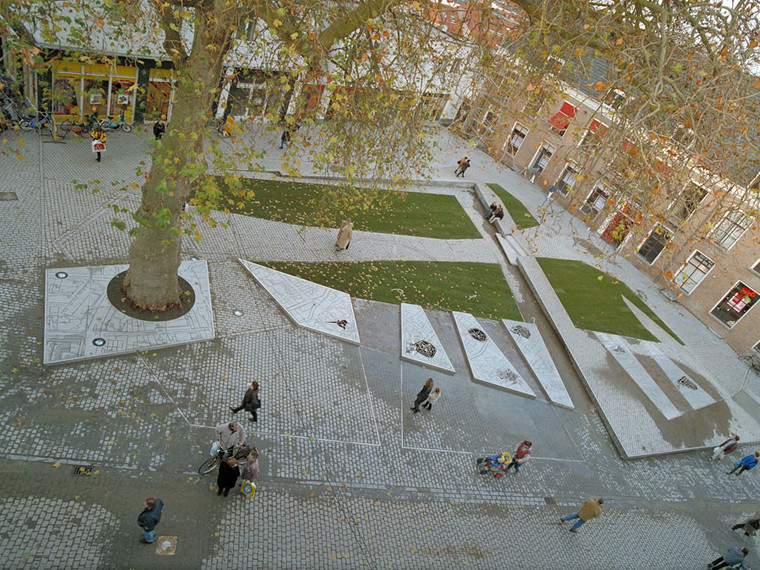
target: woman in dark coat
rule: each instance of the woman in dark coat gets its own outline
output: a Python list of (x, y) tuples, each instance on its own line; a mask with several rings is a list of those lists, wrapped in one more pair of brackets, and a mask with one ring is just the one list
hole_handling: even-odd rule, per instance
[(259, 385), (257, 381), (254, 380), (246, 391), (241, 405), (236, 408), (230, 407), (230, 409), (234, 414), (243, 409), (251, 413), (252, 417), (248, 420), (252, 422), (257, 422), (257, 410), (261, 407), (261, 403), (258, 394)]
[(220, 464), (219, 471), (217, 479), (218, 495), (228, 496), (229, 490), (235, 486), (240, 473), (237, 461), (234, 457), (229, 457), (228, 459)]
[(421, 391), (418, 393), (413, 406), (411, 409), (414, 413), (418, 413), (420, 404), (426, 400), (431, 391), (433, 387), (433, 382), (432, 378), (428, 378), (425, 383)]

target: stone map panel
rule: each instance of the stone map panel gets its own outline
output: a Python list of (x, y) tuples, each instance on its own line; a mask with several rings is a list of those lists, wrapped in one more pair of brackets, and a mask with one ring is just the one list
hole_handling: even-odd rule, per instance
[(689, 405), (696, 410), (714, 404), (716, 401), (668, 357), (660, 350), (656, 343), (648, 341), (641, 341), (639, 345), (643, 354), (652, 357), (665, 374), (668, 379), (677, 387), (679, 391), (684, 397)]
[(152, 322), (135, 319), (122, 313), (109, 302), (106, 292), (107, 285), (114, 276), (127, 269), (128, 265), (92, 266), (47, 269), (45, 273), (45, 302), (44, 365), (160, 348), (213, 339), (215, 334), (207, 265), (205, 261), (182, 261), (178, 274), (194, 287), (196, 299), (194, 306), (186, 315), (170, 321)]
[(620, 336), (606, 333), (593, 332), (608, 351), (641, 389), (647, 397), (663, 415), (668, 420), (681, 416), (682, 414), (669, 399), (647, 372), (629, 348), (624, 338)]
[(457, 330), (465, 350), (465, 354), (474, 378), (479, 381), (495, 385), (519, 394), (535, 398), (535, 394), (484, 330), (475, 318), (470, 314), (453, 311), (453, 314)]
[(575, 409), (572, 400), (544, 342), (535, 324), (503, 319), (502, 321), (506, 327), (508, 332), (522, 354), (552, 403), (568, 408)]
[(401, 303), (401, 358), (413, 362), (444, 371), (454, 373), (455, 370), (448, 357), (423, 308), (417, 305)]
[(331, 336), (358, 345), (360, 341), (356, 320), (350, 296), (346, 293), (250, 262), (239, 259), (241, 263), (282, 308), (295, 324), (309, 330)]

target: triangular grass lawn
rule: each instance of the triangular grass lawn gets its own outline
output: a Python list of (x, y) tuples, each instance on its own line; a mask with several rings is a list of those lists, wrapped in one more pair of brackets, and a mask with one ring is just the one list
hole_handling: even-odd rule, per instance
[(573, 322), (578, 328), (653, 341), (657, 340), (643, 325), (621, 298), (625, 297), (680, 343), (684, 344), (679, 337), (625, 284), (589, 265), (580, 261), (546, 258), (536, 258)]
[(496, 264), (440, 262), (371, 261), (367, 262), (325, 262), (313, 263), (271, 262), (256, 262), (271, 268), (348, 293), (353, 297), (392, 303), (406, 302), (420, 305), (427, 309), (446, 311), (454, 310), (471, 313), (477, 317), (492, 319), (507, 319), (523, 321), (500, 266)]
[(351, 218), (354, 223), (354, 230), (445, 239), (476, 239), (482, 237), (455, 197), (450, 195), (428, 193), (375, 190), (355, 187), (256, 179), (242, 179), (242, 191), (234, 192), (225, 183), (223, 178), (216, 177), (220, 193), (215, 208), (239, 214), (298, 225), (338, 228), (343, 219)]
[(521, 202), (511, 194), (498, 184), (492, 183), (487, 183), (488, 187), (492, 189), (500, 200), (516, 224), (518, 229), (525, 229), (537, 226), (540, 224)]

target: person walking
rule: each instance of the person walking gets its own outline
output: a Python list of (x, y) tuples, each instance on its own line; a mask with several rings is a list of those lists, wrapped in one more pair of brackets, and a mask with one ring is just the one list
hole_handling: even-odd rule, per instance
[(717, 570), (729, 566), (734, 566), (740, 563), (740, 568), (743, 570), (749, 570), (745, 563), (745, 559), (749, 552), (749, 548), (743, 547), (741, 548), (734, 546), (727, 549), (723, 555), (707, 565), (708, 570)]
[(515, 474), (519, 473), (520, 467), (529, 461), (532, 453), (532, 442), (525, 440), (520, 443), (512, 458), (511, 462), (506, 467), (506, 471), (508, 471), (514, 466), (515, 470)]
[(457, 168), (455, 171), (455, 175), (458, 177), (461, 173), (463, 177), (463, 175), (464, 169), (463, 171), (464, 166), (467, 162), (467, 158), (465, 155), (457, 164)]
[(428, 378), (425, 382), (424, 386), (417, 395), (412, 408), (410, 408), (414, 413), (418, 413), (420, 404), (426, 400), (430, 394), (433, 388), (433, 378)]
[(720, 459), (734, 451), (737, 447), (737, 443), (741, 438), (735, 434), (731, 434), (731, 437), (713, 449), (713, 454), (709, 460), (714, 461)]
[(341, 225), (338, 233), (336, 242), (335, 246), (335, 250), (338, 251), (346, 250), (349, 248), (352, 237), (352, 232), (353, 224), (350, 219), (348, 220), (344, 220)]
[(432, 411), (432, 405), (440, 398), (441, 392), (441, 387), (436, 387), (427, 397), (424, 403), (423, 401), (422, 407), (427, 409), (428, 411)]
[(92, 149), (97, 155), (96, 161), (101, 163), (101, 152), (105, 152), (106, 150), (105, 144), (107, 140), (107, 138), (100, 124), (96, 124), (95, 129), (90, 133), (92, 140)]
[(240, 472), (237, 460), (233, 457), (229, 457), (227, 460), (222, 462), (219, 467), (219, 471), (217, 479), (217, 494), (220, 495), (228, 496), (229, 490), (236, 486), (237, 480), (240, 475)]
[(291, 139), (291, 127), (287, 126), (284, 130), (281, 136), (281, 143), (279, 149), (283, 149), (286, 144), (290, 145)]
[(258, 382), (253, 380), (246, 391), (243, 399), (241, 405), (235, 408), (230, 407), (230, 409), (234, 415), (241, 410), (244, 409), (251, 414), (250, 422), (257, 422), (257, 411), (261, 406), (260, 398), (258, 394), (259, 386)]
[(229, 455), (234, 455), (235, 447), (241, 447), (245, 442), (247, 433), (235, 420), (228, 423), (223, 423), (216, 426), (215, 430), (218, 436), (218, 440), (222, 448), (226, 450)]
[(466, 158), (464, 163), (461, 167), (460, 172), (461, 177), (464, 177), (465, 172), (471, 165), (470, 159)]
[(577, 513), (560, 518), (560, 525), (567, 521), (578, 519), (578, 521), (570, 528), (570, 532), (577, 533), (579, 528), (588, 521), (601, 516), (602, 511), (601, 506), (604, 502), (604, 498), (601, 497), (596, 499), (590, 498), (585, 501)]
[(157, 141), (162, 139), (166, 129), (165, 123), (163, 122), (164, 118), (163, 116), (153, 125), (153, 131), (156, 142)]
[(144, 508), (138, 517), (138, 524), (143, 530), (143, 538), (139, 539), (141, 544), (150, 544), (154, 542), (155, 538), (155, 529), (161, 518), (162, 510), (164, 503), (160, 498), (155, 498), (151, 497), (144, 500)]
[(746, 536), (755, 536), (757, 531), (760, 526), (760, 511), (759, 511), (748, 517), (739, 523), (732, 526), (731, 529), (736, 530), (742, 529)]
[(730, 476), (736, 472), (736, 476), (741, 475), (744, 471), (753, 469), (758, 463), (758, 458), (760, 455), (757, 451), (751, 454), (746, 456), (739, 461), (735, 463), (734, 468), (730, 471), (725, 473)]

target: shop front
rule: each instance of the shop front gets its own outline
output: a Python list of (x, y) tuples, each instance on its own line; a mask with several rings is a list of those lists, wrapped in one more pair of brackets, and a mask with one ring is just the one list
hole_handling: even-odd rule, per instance
[(138, 67), (103, 64), (90, 64), (62, 61), (54, 61), (52, 68), (52, 83), (50, 95), (53, 115), (57, 121), (85, 121), (87, 117), (96, 114), (98, 119), (111, 118), (117, 119), (123, 113), (127, 122), (131, 123), (134, 116)]

